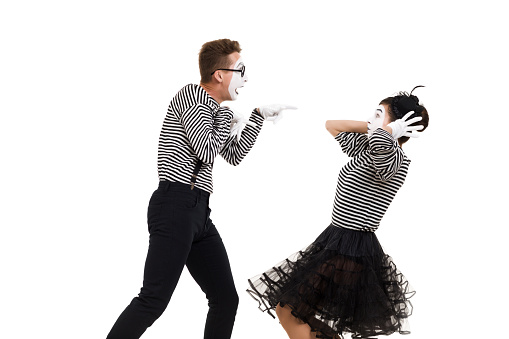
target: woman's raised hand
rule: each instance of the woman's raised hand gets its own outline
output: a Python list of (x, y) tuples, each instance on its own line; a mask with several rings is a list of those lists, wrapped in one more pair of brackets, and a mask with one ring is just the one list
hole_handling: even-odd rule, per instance
[(404, 136), (407, 137), (418, 137), (418, 131), (424, 128), (423, 125), (409, 126), (414, 123), (422, 120), (422, 117), (415, 117), (409, 120), (407, 120), (415, 111), (410, 111), (402, 118), (396, 120), (386, 125), (391, 128), (393, 137), (397, 140), (399, 138)]

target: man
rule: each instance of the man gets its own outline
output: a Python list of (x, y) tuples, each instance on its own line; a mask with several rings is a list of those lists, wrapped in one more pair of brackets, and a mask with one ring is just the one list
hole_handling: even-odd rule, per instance
[(120, 316), (109, 333), (107, 339), (124, 339), (139, 338), (163, 312), (168, 304), (185, 265), (208, 299), (209, 308), (204, 335), (205, 339), (230, 339), (238, 303), (238, 299), (226, 251), (218, 232), (210, 218), (209, 197), (213, 190), (212, 179), (212, 168), (215, 157), (219, 154), (229, 163), (235, 165), (239, 164), (254, 144), (264, 120), (278, 120), (281, 116), (281, 110), (294, 107), (278, 105), (263, 106), (254, 110), (248, 121), (233, 113), (231, 109), (219, 106), (223, 101), (235, 100), (238, 94), (237, 89), (243, 86), (247, 80), (238, 42), (225, 39), (204, 43), (199, 55), (199, 64), (201, 76), (200, 85), (187, 85), (179, 91), (170, 103), (163, 125), (159, 141), (158, 158), (159, 187), (152, 195), (148, 208), (149, 248), (145, 265), (143, 286), (138, 297), (134, 298)]

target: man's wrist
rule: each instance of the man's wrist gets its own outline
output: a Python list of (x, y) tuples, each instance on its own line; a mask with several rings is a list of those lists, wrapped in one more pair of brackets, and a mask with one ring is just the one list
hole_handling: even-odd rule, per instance
[(260, 113), (258, 108), (254, 108), (253, 111), (249, 120), (261, 126), (263, 123), (265, 119)]

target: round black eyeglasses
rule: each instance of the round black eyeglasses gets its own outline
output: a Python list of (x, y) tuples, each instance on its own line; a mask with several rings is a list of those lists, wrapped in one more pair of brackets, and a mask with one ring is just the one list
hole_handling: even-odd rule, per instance
[(218, 69), (211, 73), (212, 76), (217, 70), (231, 71), (236, 72), (241, 72), (241, 77), (244, 77), (245, 71), (245, 67), (244, 65), (240, 67), (242, 68), (240, 69), (223, 69), (225, 68)]

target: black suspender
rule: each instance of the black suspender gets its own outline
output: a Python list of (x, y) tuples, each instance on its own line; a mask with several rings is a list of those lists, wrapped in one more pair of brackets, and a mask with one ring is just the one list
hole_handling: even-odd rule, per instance
[(193, 173), (191, 177), (191, 190), (193, 190), (196, 182), (197, 176), (200, 170), (203, 163), (202, 160), (198, 160), (198, 161), (193, 171)]

